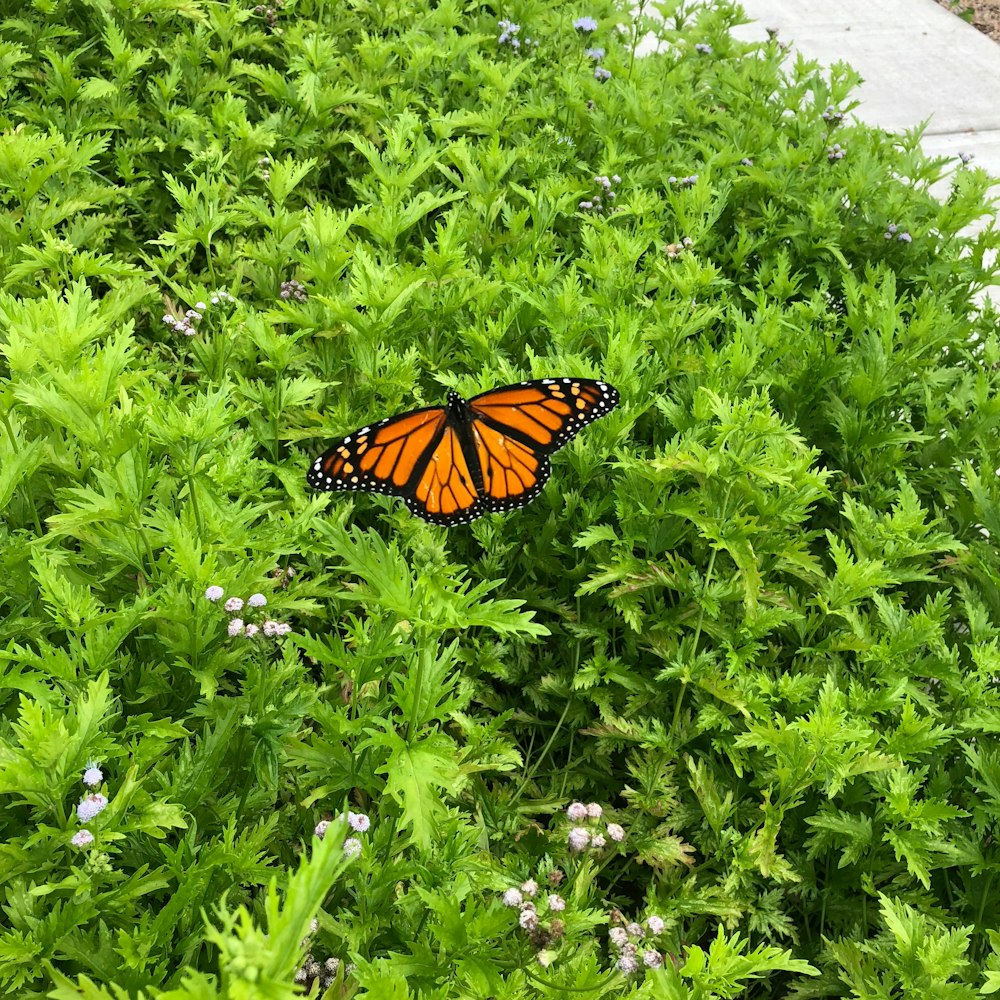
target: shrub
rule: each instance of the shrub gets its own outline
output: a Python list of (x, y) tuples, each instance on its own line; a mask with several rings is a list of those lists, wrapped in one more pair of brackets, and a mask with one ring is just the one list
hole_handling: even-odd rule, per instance
[[(0, 630), (0, 791), (4, 793), (0, 984), (13, 997), (293, 997), (304, 989), (357, 997), (731, 997), (736, 995), (965, 997), (999, 988), (994, 842), (1000, 811), (998, 596), (1000, 509), (996, 315), (987, 300), (997, 233), (960, 234), (992, 208), (984, 171), (923, 156), (917, 132), (891, 136), (847, 121), (856, 74), (789, 59), (778, 39), (754, 46), (734, 40), (737, 6), (658, 3), (659, 18), (552, 3), (208, 3), (198, 0), (51, 2), (8, 11), (0, 26), (0, 545), (5, 573)], [(308, 493), (303, 469), (333, 436), (407, 407), (551, 373), (608, 378), (624, 402), (559, 455), (544, 495), (523, 511), (447, 531), (418, 521), (388, 497)], [(648, 31), (661, 51), (635, 57)], [(929, 189), (948, 177), (943, 204)]]

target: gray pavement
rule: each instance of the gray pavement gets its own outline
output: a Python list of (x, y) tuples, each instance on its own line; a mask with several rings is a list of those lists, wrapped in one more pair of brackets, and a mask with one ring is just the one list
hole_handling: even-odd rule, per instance
[(853, 114), (866, 123), (897, 132), (928, 122), (921, 144), (927, 154), (957, 156), (961, 152), (974, 154), (974, 163), (1000, 178), (1000, 45), (931, 0), (749, 0), (741, 2), (752, 23), (740, 27), (735, 34), (745, 40), (764, 40), (767, 28), (777, 28), (779, 40), (791, 44), (793, 49), (827, 67), (840, 60), (853, 66), (865, 80), (854, 95), (862, 102)]
[(893, 130), (907, 129), (930, 117), (929, 135), (988, 134), (1000, 130), (1000, 45), (931, 0), (836, 0), (742, 0), (742, 6), (755, 23), (738, 28), (740, 38), (765, 39), (765, 27), (778, 27), (781, 41), (790, 42), (797, 51), (826, 65), (845, 60), (857, 69), (865, 80), (858, 94), (863, 103), (858, 116), (871, 124)]
[[(777, 29), (779, 41), (790, 44), (793, 50), (825, 67), (846, 61), (860, 73), (864, 81), (851, 95), (861, 102), (852, 115), (867, 124), (895, 132), (926, 125), (921, 144), (927, 155), (953, 157), (957, 169), (960, 153), (973, 154), (974, 162), (1000, 181), (1000, 44), (985, 36), (961, 18), (928, 0), (739, 0), (751, 22), (736, 29), (734, 35), (746, 41), (766, 40), (769, 29)], [(639, 43), (639, 55), (656, 50), (657, 40), (651, 35)], [(986, 215), (965, 229), (969, 235), (983, 229), (993, 218)], [(945, 197), (951, 185), (946, 179), (931, 188), (940, 197)], [(1000, 308), (1000, 289), (987, 289), (988, 297)]]
[[(853, 66), (865, 80), (853, 95), (862, 102), (853, 114), (868, 124), (899, 132), (928, 122), (922, 145), (931, 156), (972, 152), (978, 165), (1000, 179), (1000, 45), (931, 0), (763, 0), (740, 0), (751, 22), (736, 29), (736, 36), (747, 41), (766, 40), (768, 27), (778, 29), (778, 38), (808, 59), (816, 59), (824, 68), (842, 60)], [(639, 54), (656, 50), (656, 39), (651, 35), (639, 45)]]

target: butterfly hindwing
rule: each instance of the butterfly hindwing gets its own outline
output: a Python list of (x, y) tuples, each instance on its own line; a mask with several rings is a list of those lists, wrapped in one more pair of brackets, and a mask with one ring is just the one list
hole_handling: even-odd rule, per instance
[(448, 525), (473, 520), (484, 513), (481, 497), (458, 431), (450, 425), (446, 425), (443, 433), (407, 496), (407, 505), (411, 511), (433, 523)]
[(474, 420), (472, 432), (482, 477), (485, 508), (492, 512), (500, 512), (524, 506), (539, 495), (551, 471), (547, 456), (522, 441), (499, 431), (492, 422)]

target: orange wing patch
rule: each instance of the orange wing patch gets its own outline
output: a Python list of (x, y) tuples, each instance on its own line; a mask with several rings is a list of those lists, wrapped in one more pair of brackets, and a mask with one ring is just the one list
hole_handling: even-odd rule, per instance
[(424, 471), (415, 485), (414, 498), (427, 514), (452, 520), (463, 512), (476, 510), (481, 503), (465, 456), (456, 433), (451, 427), (447, 427)]
[(360, 429), (318, 459), (308, 473), (309, 484), (325, 489), (366, 490), (403, 495), (423, 456), (441, 430), (447, 412), (442, 408), (436, 407), (401, 415), (380, 424)]
[(403, 486), (408, 480), (422, 454), (437, 434), (444, 419), (444, 410), (438, 410), (406, 415), (390, 424), (375, 431), (371, 445), (366, 447), (366, 443), (358, 439), (359, 464), (362, 470), (370, 473), (383, 482), (389, 480), (397, 487)]
[(541, 475), (543, 459), (518, 440), (508, 437), (488, 424), (479, 421), (472, 430), (484, 483), (484, 492), (488, 501), (495, 501), (505, 505), (514, 500), (520, 500), (540, 488), (545, 479)]
[(535, 387), (516, 387), (510, 390), (490, 394), (489, 399), (472, 404), (475, 410), (499, 424), (517, 431), (542, 446), (550, 445), (575, 408), (564, 393), (554, 394), (545, 392)]

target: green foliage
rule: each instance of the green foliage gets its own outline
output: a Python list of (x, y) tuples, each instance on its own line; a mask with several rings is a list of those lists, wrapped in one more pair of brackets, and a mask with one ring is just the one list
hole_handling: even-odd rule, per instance
[[(984, 171), (923, 156), (917, 132), (895, 137), (844, 121), (857, 75), (789, 59), (782, 45), (737, 42), (735, 4), (656, 3), (656, 14), (520, 0), (508, 10), (482, 3), (147, 0), (0, 4), (0, 789), (0, 993), (18, 997), (174, 1000), (299, 996), (399, 998), (970, 996), (999, 989), (1000, 733), (1000, 344), (986, 290), (995, 283), (996, 228), (965, 237), (965, 226), (993, 210)], [(408, 407), (548, 374), (607, 377), (623, 403), (558, 455), (546, 491), (526, 509), (447, 531), (419, 521), (386, 496), (310, 493), (303, 469), (331, 438)], [(659, 52), (635, 55), (650, 32)]]

